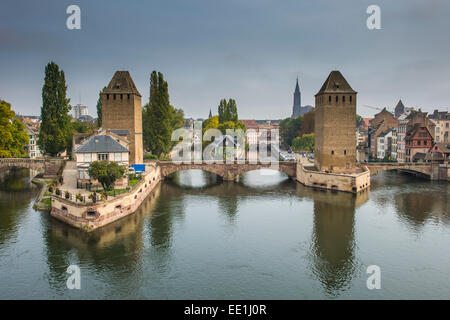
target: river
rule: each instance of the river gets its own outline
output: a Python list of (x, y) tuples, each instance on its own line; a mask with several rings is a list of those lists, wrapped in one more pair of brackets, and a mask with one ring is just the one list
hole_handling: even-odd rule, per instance
[[(242, 175), (239, 183), (221, 181), (213, 174), (194, 170), (180, 172), (159, 184), (137, 213), (89, 234), (71, 228), (50, 217), (48, 213), (36, 211), (32, 207), (40, 188), (30, 183), (29, 170), (15, 169), (0, 175), (0, 299), (396, 299), (423, 298), (450, 299), (450, 183), (432, 182), (393, 172), (386, 172), (373, 177), (370, 191), (358, 196), (345, 193), (313, 190), (289, 179), (284, 174), (255, 171)], [(81, 290), (69, 290), (66, 285), (68, 265), (78, 265), (81, 271)], [(378, 265), (381, 271), (381, 289), (369, 290), (366, 285), (369, 265)]]

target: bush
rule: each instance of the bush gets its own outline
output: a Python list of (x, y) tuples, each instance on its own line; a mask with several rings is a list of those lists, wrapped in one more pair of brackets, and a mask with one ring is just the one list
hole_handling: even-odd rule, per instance
[(152, 154), (145, 154), (143, 158), (145, 159), (143, 160), (155, 160), (159, 158), (155, 155), (153, 154)]

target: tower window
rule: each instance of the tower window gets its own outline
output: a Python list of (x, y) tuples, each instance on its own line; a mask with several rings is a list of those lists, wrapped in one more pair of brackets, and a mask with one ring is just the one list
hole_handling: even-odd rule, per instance
[(338, 96), (335, 97), (335, 102), (338, 103)]
[(331, 96), (329, 96), (329, 102), (331, 102)]
[(348, 154), (347, 153), (345, 149), (344, 151), (344, 155)]
[(108, 101), (109, 99), (109, 94), (106, 95), (107, 99)]
[(127, 99), (130, 100), (130, 94), (127, 94)]
[(120, 94), (120, 100), (123, 100), (123, 94)]
[(343, 96), (343, 101), (345, 104), (345, 96)]
[(351, 103), (352, 101), (352, 96), (349, 97), (350, 101)]
[(331, 155), (334, 155), (334, 150), (332, 150), (331, 153)]
[(116, 100), (116, 94), (113, 94), (113, 100)]

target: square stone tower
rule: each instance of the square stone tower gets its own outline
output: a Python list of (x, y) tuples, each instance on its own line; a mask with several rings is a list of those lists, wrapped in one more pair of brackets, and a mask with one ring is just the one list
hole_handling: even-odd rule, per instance
[(332, 71), (319, 91), (315, 96), (315, 167), (321, 171), (340, 172), (350, 172), (354, 171), (356, 164), (356, 98), (357, 92), (354, 91), (342, 75), (340, 71)]
[(114, 75), (107, 88), (103, 90), (101, 95), (102, 103), (102, 128), (114, 130), (128, 130), (130, 143), (130, 164), (139, 164), (143, 163), (143, 146), (142, 123), (142, 113), (141, 96), (136, 87), (128, 71), (117, 71)]

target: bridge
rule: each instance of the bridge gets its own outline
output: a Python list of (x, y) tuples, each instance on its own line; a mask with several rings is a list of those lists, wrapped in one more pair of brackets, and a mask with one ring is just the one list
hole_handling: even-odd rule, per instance
[(46, 178), (56, 177), (59, 169), (64, 163), (64, 159), (57, 159), (53, 158), (43, 159), (18, 158), (0, 158), (0, 170), (12, 168), (25, 168), (35, 170)]
[(161, 176), (166, 177), (175, 172), (194, 169), (207, 171), (219, 175), (224, 180), (232, 181), (238, 179), (239, 175), (249, 171), (264, 169), (273, 169), (287, 174), (290, 178), (295, 179), (296, 177), (296, 162), (285, 161), (281, 161), (277, 163), (251, 163), (247, 161), (241, 164), (236, 162), (232, 163), (221, 162), (212, 164), (204, 162), (198, 164), (194, 163), (184, 164), (186, 163), (177, 163), (169, 161), (157, 161), (158, 164), (161, 170)]
[[(373, 162), (365, 163), (365, 164), (372, 174), (376, 174), (380, 171), (393, 170), (397, 170), (414, 174), (418, 176), (427, 177), (425, 178), (435, 179), (433, 172), (433, 165), (429, 163), (393, 163)], [(437, 168), (440, 165), (436, 165)]]

